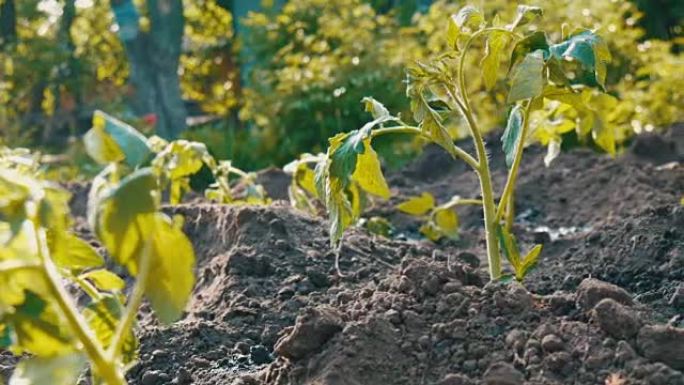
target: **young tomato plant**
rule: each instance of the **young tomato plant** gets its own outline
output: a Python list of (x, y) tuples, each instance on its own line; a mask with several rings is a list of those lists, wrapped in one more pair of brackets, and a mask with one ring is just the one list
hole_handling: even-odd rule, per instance
[[(493, 281), (502, 278), (501, 251), (511, 262), (515, 278), (521, 279), (536, 262), (541, 246), (536, 246), (522, 258), (511, 232), (514, 215), (514, 189), (525, 145), (534, 137), (534, 132), (539, 126), (530, 126), (532, 112), (562, 106), (574, 112), (563, 115), (573, 118), (572, 124), (579, 135), (593, 135), (595, 140), (601, 140), (601, 116), (591, 104), (593, 100), (612, 98), (602, 92), (610, 54), (604, 41), (591, 30), (578, 29), (568, 33), (564, 27), (561, 42), (551, 42), (544, 31), (523, 32), (523, 26), (543, 14), (539, 7), (519, 6), (516, 18), (506, 25), (496, 17), (487, 23), (482, 11), (467, 5), (450, 18), (445, 36), (449, 49), (428, 63), (419, 63), (408, 69), (407, 92), (416, 126), (407, 124), (398, 116), (394, 116), (379, 102), (371, 98), (364, 98), (366, 110), (372, 113), (373, 120), (357, 130), (331, 137), (326, 158), (318, 164), (316, 174), (317, 191), (329, 211), (331, 243), (335, 246), (339, 242), (345, 229), (360, 217), (354, 204), (360, 191), (385, 198), (391, 194), (382, 174), (377, 156), (371, 145), (374, 138), (389, 134), (412, 134), (443, 147), (453, 158), (463, 160), (479, 176), (490, 277)], [(488, 90), (501, 81), (508, 85), (506, 99), (510, 109), (505, 130), (501, 139), (509, 176), (502, 192), (495, 194), (483, 133), (476, 116), (477, 106), (471, 106), (467, 79), (475, 75), (465, 73), (466, 56), (482, 41), (485, 47), (481, 62), (481, 75)], [(471, 154), (455, 144), (446, 129), (455, 119), (467, 125), (476, 153)], [(560, 136), (567, 125), (559, 125), (557, 133), (552, 122), (543, 127), (548, 137)], [(499, 74), (504, 55), (509, 58), (507, 76), (501, 80)], [(558, 146), (549, 138), (550, 158), (556, 155)]]
[[(262, 186), (255, 183), (255, 175), (233, 167), (230, 161), (217, 161), (208, 151), (205, 144), (181, 139), (170, 142), (156, 136), (147, 139), (131, 126), (97, 110), (93, 118), (93, 128), (85, 135), (86, 150), (95, 160), (102, 164), (107, 164), (112, 161), (118, 162), (128, 167), (137, 167), (148, 164), (157, 176), (160, 189), (168, 192), (169, 203), (173, 205), (180, 203), (184, 195), (191, 190), (190, 179), (205, 166), (210, 170), (215, 181), (204, 193), (206, 198), (218, 203), (238, 203), (242, 202), (260, 204), (265, 204), (269, 201)], [(238, 199), (231, 188), (230, 176), (237, 176), (241, 185), (245, 186), (245, 193)]]
[[(91, 229), (114, 262), (123, 266), (136, 281), (128, 296), (124, 295), (125, 281), (105, 267), (105, 260), (91, 245), (70, 231), (73, 220), (69, 213), (69, 193), (42, 178), (24, 153), (3, 151), (0, 157), (0, 288), (0, 348), (24, 357), (15, 368), (10, 384), (40, 384), (74, 385), (89, 362), (92, 384), (125, 385), (125, 372), (137, 359), (138, 341), (133, 333), (137, 312), (145, 297), (158, 317), (164, 323), (173, 322), (181, 316), (195, 282), (194, 273), (195, 255), (191, 244), (180, 228), (181, 221), (159, 212), (161, 191), (155, 171), (149, 167), (139, 167), (144, 157), (131, 157), (124, 166), (119, 146), (100, 147), (97, 158), (109, 164), (93, 183), (88, 200), (88, 218)], [(142, 148), (141, 142), (131, 142), (129, 149)], [(68, 288), (80, 289), (78, 298)]]

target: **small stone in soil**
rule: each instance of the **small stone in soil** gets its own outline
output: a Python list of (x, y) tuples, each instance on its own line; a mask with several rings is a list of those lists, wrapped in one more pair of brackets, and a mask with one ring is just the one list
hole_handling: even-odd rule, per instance
[(158, 385), (167, 384), (169, 381), (169, 376), (165, 373), (161, 371), (157, 370), (152, 370), (144, 373), (141, 380), (141, 385)]
[(611, 336), (620, 339), (628, 339), (634, 337), (638, 332), (641, 324), (636, 313), (610, 298), (606, 298), (597, 303), (592, 312), (592, 317), (598, 324), (601, 329)]
[(524, 375), (508, 363), (498, 362), (491, 365), (484, 374), (483, 381), (483, 385), (521, 385), (524, 383), (525, 379)]
[(473, 382), (467, 376), (460, 374), (455, 374), (447, 374), (442, 380), (437, 383), (437, 385), (471, 385)]
[(577, 307), (585, 311), (589, 311), (599, 302), (605, 298), (610, 298), (624, 305), (630, 306), (633, 305), (633, 300), (627, 291), (615, 285), (592, 278), (587, 278), (581, 282), (577, 290), (577, 297), (576, 299)]
[(659, 361), (664, 363), (677, 370), (684, 370), (684, 329), (663, 325), (648, 325), (641, 328), (638, 334), (637, 341), (637, 346), (644, 356), (652, 360)]
[(544, 351), (548, 353), (551, 353), (563, 350), (564, 346), (564, 343), (561, 338), (554, 334), (549, 334), (542, 338), (541, 345)]

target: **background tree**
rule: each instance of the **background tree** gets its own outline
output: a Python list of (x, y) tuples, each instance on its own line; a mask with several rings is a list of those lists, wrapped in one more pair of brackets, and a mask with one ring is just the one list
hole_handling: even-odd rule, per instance
[(184, 27), (183, 5), (181, 0), (147, 0), (146, 23), (141, 23), (140, 13), (131, 0), (112, 0), (112, 7), (119, 29), (119, 36), (124, 46), (129, 62), (133, 99), (133, 110), (140, 116), (152, 117), (148, 121), (155, 125), (157, 133), (164, 138), (176, 138), (186, 127), (186, 112), (181, 93), (178, 71)]

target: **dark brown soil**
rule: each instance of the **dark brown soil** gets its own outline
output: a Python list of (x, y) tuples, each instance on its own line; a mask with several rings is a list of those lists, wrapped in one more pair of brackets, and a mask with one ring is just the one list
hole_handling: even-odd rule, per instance
[[(459, 209), (463, 233), (459, 241), (432, 243), (418, 239), (418, 221), (395, 211), (392, 206), (408, 196), (429, 190), (442, 202), (456, 194), (475, 198), (480, 191), (475, 175), (434, 148), (428, 148), (421, 157), (402, 170), (387, 176), (395, 196), (390, 202), (378, 202), (367, 215), (383, 215), (395, 225), (397, 235), (393, 240), (373, 236), (361, 229), (353, 229), (345, 237), (340, 259), (344, 277), (339, 277), (333, 267), (334, 253), (329, 250), (326, 221), (297, 212), (282, 201), (268, 207), (227, 207), (205, 204), (182, 205), (168, 210), (186, 216), (186, 229), (198, 252), (198, 281), (185, 318), (172, 326), (160, 326), (149, 314), (141, 318), (142, 358), (129, 375), (132, 384), (335, 385), (452, 385), (477, 384), (684, 385), (684, 208), (678, 204), (684, 192), (684, 127), (678, 126), (666, 135), (637, 138), (628, 151), (616, 160), (581, 148), (564, 153), (548, 168), (543, 167), (544, 150), (532, 147), (526, 151), (518, 187), (515, 232), (523, 245), (544, 242), (541, 262), (523, 284), (488, 284), (480, 212), (476, 207)], [(491, 137), (491, 157), (499, 190), (506, 172), (495, 137)], [(282, 175), (272, 169), (261, 178), (274, 177), (272, 186), (284, 186)]]

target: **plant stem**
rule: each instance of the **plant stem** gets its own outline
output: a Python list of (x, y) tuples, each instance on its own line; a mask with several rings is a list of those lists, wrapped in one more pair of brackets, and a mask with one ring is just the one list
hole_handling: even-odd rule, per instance
[(496, 228), (499, 222), (496, 219), (496, 209), (487, 152), (482, 134), (473, 117), (467, 91), (464, 69), (466, 54), (474, 39), (485, 33), (497, 29), (483, 29), (471, 36), (467, 42), (460, 56), (458, 77), (459, 79), (459, 89), (461, 96), (461, 102), (457, 102), (468, 124), (475, 146), (479, 162), (478, 173), (482, 196), (486, 244), (489, 267), (490, 279), (495, 280), (499, 279), (501, 275), (501, 259), (499, 247), (496, 236)]
[(86, 280), (74, 274), (72, 280), (77, 283), (86, 294), (96, 301), (101, 299), (102, 295), (97, 291), (95, 287)]
[[(126, 334), (130, 331), (135, 320), (140, 306), (143, 300), (149, 274), (151, 267), (152, 254), (151, 249), (152, 241), (148, 239), (145, 243), (140, 259), (140, 269), (136, 278), (136, 282), (126, 308), (124, 315), (118, 324), (110, 345), (107, 351), (107, 356), (114, 360), (118, 359), (118, 355), (126, 338)], [(137, 227), (141, 235), (143, 234), (138, 224)]]
[(514, 194), (513, 192), (517, 178), (522, 157), (529, 126), (529, 118), (531, 101), (524, 106), (523, 123), (521, 130), (520, 138), (508, 176), (506, 183), (499, 202), (496, 214), (496, 220), (500, 221), (505, 213), (507, 221), (512, 221), (514, 216)]
[[(401, 126), (385, 127), (371, 131), (371, 138), (375, 138), (387, 134), (410, 134), (417, 135), (425, 139), (432, 141), (432, 139), (425, 135), (420, 128), (413, 126), (408, 126), (405, 125)], [(478, 167), (478, 162), (469, 154), (464, 150), (452, 143), (453, 145), (451, 149), (450, 154), (461, 159), (469, 165), (476, 171)]]
[(43, 271), (49, 291), (73, 332), (80, 342), (93, 365), (94, 369), (107, 385), (126, 385), (127, 383), (123, 375), (117, 368), (113, 361), (107, 359), (105, 353), (99, 344), (97, 338), (92, 332), (87, 323), (78, 312), (76, 305), (64, 288), (61, 283), (61, 278), (50, 256), (49, 250), (47, 246), (45, 231), (39, 227), (34, 219), (33, 224), (34, 235), (37, 243), (38, 253), (42, 263)]

